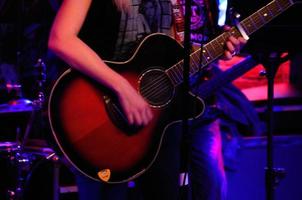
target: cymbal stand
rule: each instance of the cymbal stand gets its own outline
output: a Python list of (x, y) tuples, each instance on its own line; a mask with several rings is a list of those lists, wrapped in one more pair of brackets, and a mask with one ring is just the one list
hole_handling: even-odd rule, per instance
[[(39, 76), (37, 80), (38, 88), (38, 95), (37, 99), (32, 102), (33, 108), (28, 122), (25, 131), (24, 136), (22, 137), (22, 141), (17, 141), (17, 145), (18, 144), (15, 156), (15, 161), (17, 169), (17, 175), (16, 186), (15, 191), (8, 191), (9, 200), (23, 200), (24, 187), (26, 180), (27, 175), (30, 170), (32, 162), (35, 158), (35, 156), (25, 152), (24, 149), (25, 146), (28, 141), (29, 136), (38, 113), (41, 112), (43, 106), (45, 101), (45, 97), (43, 87), (44, 83), (46, 80), (46, 74), (45, 76), (46, 67), (42, 59), (38, 59), (38, 61), (35, 66), (39, 72)], [(54, 160), (56, 156), (51, 154), (45, 159), (50, 159)]]
[[(45, 102), (44, 85), (44, 84), (46, 81), (46, 66), (42, 59), (38, 59), (37, 63), (35, 66), (37, 69), (39, 73), (39, 76), (37, 80), (38, 90), (38, 97), (34, 102), (33, 100), (33, 104), (37, 106), (37, 108), (41, 111)], [(59, 158), (56, 154), (57, 153), (52, 153), (46, 157), (45, 158), (46, 160), (50, 160), (53, 162), (54, 166), (53, 173), (54, 174), (53, 181), (53, 200), (59, 200), (59, 193), (60, 195), (59, 186), (59, 180), (60, 170), (61, 164)]]
[(32, 105), (33, 107), (29, 122), (26, 128), (25, 133), (23, 137), (23, 141), (21, 143), (21, 149), (23, 152), (23, 149), (28, 138), (33, 124), (33, 122), (36, 116), (37, 112), (39, 112), (42, 110), (45, 100), (44, 89), (43, 87), (46, 80), (46, 67), (42, 59), (38, 59), (37, 63), (35, 66), (35, 67), (39, 73), (39, 77), (37, 79), (38, 91), (38, 95), (36, 100), (33, 100)]

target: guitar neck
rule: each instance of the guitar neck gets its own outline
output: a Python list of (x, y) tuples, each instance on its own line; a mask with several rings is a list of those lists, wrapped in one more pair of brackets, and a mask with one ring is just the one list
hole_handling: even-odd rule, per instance
[(291, 0), (274, 0), (254, 13), (250, 16), (241, 21), (240, 24), (244, 29), (247, 35), (250, 35), (255, 32), (276, 17), (285, 11), (295, 3)]
[[(232, 27), (230, 31), (221, 34), (203, 46), (201, 52), (201, 48), (197, 50), (190, 55), (190, 76), (193, 75), (203, 68), (209, 64), (214, 61), (224, 53), (225, 47), (225, 43), (230, 36), (238, 37), (243, 35), (241, 33), (236, 27)], [(273, 19), (282, 13), (295, 3), (291, 0), (274, 0), (269, 3), (251, 15), (240, 22), (239, 21), (239, 25), (243, 30), (247, 36), (248, 36), (255, 32), (268, 23)], [(166, 70), (167, 75), (169, 76), (174, 85), (180, 85), (183, 81), (183, 59), (176, 64), (170, 68)]]

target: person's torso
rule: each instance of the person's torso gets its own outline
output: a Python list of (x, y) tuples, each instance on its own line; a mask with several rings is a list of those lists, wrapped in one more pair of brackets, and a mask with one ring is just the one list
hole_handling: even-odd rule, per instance
[[(117, 60), (124, 60), (130, 56), (132, 51), (142, 38), (152, 33), (164, 33), (171, 36), (177, 36), (177, 31), (173, 25), (175, 22), (175, 16), (174, 7), (175, 0), (131, 0), (132, 4), (130, 7), (129, 12), (119, 12), (114, 4), (110, 1), (103, 1), (93, 0), (86, 20), (79, 36), (104, 59)], [(195, 43), (199, 43), (207, 41), (209, 37), (209, 31), (207, 23), (209, 22), (205, 6), (204, 0), (195, 0), (192, 2), (191, 33), (191, 40)], [(184, 0), (176, 0), (181, 7), (183, 13), (184, 5)]]

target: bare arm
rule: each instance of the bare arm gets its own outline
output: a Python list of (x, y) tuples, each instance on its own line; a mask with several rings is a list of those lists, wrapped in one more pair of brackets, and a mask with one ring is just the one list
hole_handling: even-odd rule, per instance
[(48, 43), (49, 48), (58, 56), (67, 63), (74, 68), (91, 77), (100, 83), (113, 90), (118, 96), (130, 124), (145, 125), (151, 120), (152, 114), (148, 105), (144, 100), (128, 82), (128, 81), (107, 66), (99, 56), (77, 36), (83, 24), (89, 9), (92, 0), (64, 0), (58, 12), (52, 27)]

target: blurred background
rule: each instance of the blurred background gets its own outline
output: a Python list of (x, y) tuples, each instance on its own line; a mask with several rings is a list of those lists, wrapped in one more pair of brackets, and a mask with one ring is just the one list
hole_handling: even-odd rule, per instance
[[(0, 0), (0, 184), (0, 199), (8, 199), (8, 191), (13, 191), (16, 185), (17, 173), (24, 173), (26, 189), (26, 199), (76, 199), (77, 189), (71, 172), (65, 165), (50, 157), (54, 152), (49, 143), (52, 137), (48, 127), (46, 111), (42, 109), (32, 122), (32, 107), (30, 103), (38, 99), (41, 91), (45, 95), (45, 101), (55, 79), (68, 67), (47, 50), (47, 42), (50, 26), (60, 4), (60, 0)], [(267, 104), (267, 77), (263, 75), (270, 66), (269, 62), (273, 60), (276, 73), (274, 80), (274, 125), (273, 132), (275, 141), (274, 145), (275, 165), (286, 169), (286, 174), (276, 189), (276, 200), (302, 200), (302, 156), (302, 56), (302, 5), (298, 4), (279, 16), (266, 26), (252, 35), (248, 44), (237, 57), (231, 61), (222, 61), (223, 70), (228, 69), (248, 56), (252, 56), (257, 63), (252, 69), (233, 82), (247, 97), (253, 104), (264, 124), (268, 121), (266, 112)], [(226, 170), (229, 182), (229, 200), (260, 200), (265, 199), (265, 178), (264, 169), (266, 165), (266, 136), (252, 136), (243, 131), (238, 145), (237, 156), (233, 161), (237, 166)], [(232, 0), (231, 4), (236, 12), (240, 13), (242, 20), (270, 1), (250, 0)], [(25, 156), (29, 161), (20, 172), (14, 161), (16, 144), (24, 138), (24, 133), (29, 133), (29, 137), (33, 139)], [(129, 194), (135, 200), (135, 189), (131, 188)], [(36, 125), (29, 127), (29, 123)]]

